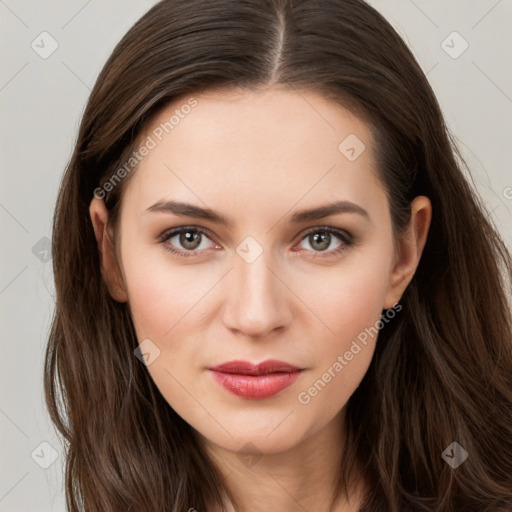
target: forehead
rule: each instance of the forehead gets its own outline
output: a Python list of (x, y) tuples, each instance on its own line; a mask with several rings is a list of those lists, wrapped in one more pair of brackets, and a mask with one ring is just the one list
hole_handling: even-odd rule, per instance
[[(280, 156), (282, 152), (294, 149), (301, 153), (314, 148), (313, 157), (318, 159), (320, 150), (330, 153), (333, 148), (337, 151), (339, 142), (352, 133), (369, 142), (371, 128), (358, 117), (342, 106), (316, 92), (284, 89), (275, 87), (259, 91), (234, 91), (222, 90), (206, 91), (197, 95), (183, 95), (173, 100), (153, 118), (147, 133), (160, 130), (162, 138), (173, 138), (181, 144), (186, 143), (201, 144), (201, 150), (221, 155), (223, 147), (219, 146), (219, 142), (231, 141), (230, 153), (241, 148), (244, 152), (251, 148), (267, 150), (259, 157), (264, 160), (269, 150), (277, 150), (273, 157)], [(193, 100), (195, 106), (189, 107)]]
[(230, 200), (232, 204), (254, 211), (277, 204), (290, 205), (302, 197), (313, 200), (320, 195), (324, 199), (338, 199), (345, 191), (355, 202), (380, 185), (376, 177), (374, 151), (370, 127), (362, 120), (341, 106), (315, 92), (290, 90), (272, 88), (264, 91), (207, 91), (200, 94), (183, 95), (167, 105), (151, 121), (141, 139), (142, 143), (152, 140), (152, 148), (139, 164), (126, 192), (131, 202), (135, 201), (146, 208), (156, 201), (169, 195), (180, 200), (192, 200), (208, 203)]

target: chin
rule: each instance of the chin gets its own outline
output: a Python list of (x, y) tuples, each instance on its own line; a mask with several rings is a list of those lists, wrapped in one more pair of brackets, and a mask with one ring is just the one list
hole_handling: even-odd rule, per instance
[(241, 424), (236, 431), (231, 431), (232, 437), (226, 434), (222, 436), (216, 435), (205, 435), (205, 433), (200, 433), (207, 442), (229, 451), (238, 453), (242, 456), (244, 454), (251, 454), (256, 457), (265, 454), (280, 453), (288, 450), (300, 443), (304, 436), (304, 432), (294, 431), (288, 428), (280, 430), (279, 426), (275, 431), (265, 428), (265, 430), (254, 428), (254, 425), (247, 425), (245, 429)]

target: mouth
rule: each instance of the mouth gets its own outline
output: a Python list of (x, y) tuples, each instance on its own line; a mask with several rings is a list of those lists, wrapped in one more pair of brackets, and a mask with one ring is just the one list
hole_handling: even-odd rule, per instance
[(304, 369), (281, 361), (273, 360), (268, 360), (256, 365), (245, 361), (233, 361), (207, 368), (212, 372), (213, 379), (226, 390), (240, 397), (247, 399), (265, 399), (274, 396), (295, 382)]

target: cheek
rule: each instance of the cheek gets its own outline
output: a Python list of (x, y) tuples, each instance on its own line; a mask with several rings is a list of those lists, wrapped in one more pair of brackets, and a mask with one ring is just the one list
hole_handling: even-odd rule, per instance
[[(159, 254), (159, 250), (153, 250), (154, 255), (132, 253), (129, 258), (123, 259), (123, 264), (131, 312), (139, 339), (148, 338), (162, 341), (171, 337), (174, 329), (192, 320), (199, 309), (197, 306), (219, 278), (210, 272), (204, 272), (200, 274), (191, 266), (179, 267), (168, 260), (165, 254)], [(160, 252), (165, 253), (163, 247)]]
[(312, 311), (316, 312), (332, 342), (324, 345), (321, 351), (330, 353), (334, 350), (342, 350), (366, 328), (375, 324), (381, 315), (388, 286), (389, 278), (389, 260), (385, 255), (387, 254), (383, 248), (378, 252), (384, 256), (380, 259), (368, 254), (361, 253), (361, 257), (355, 257), (343, 265), (336, 268), (322, 269), (310, 274), (296, 284), (294, 289)]
[[(139, 343), (147, 339), (151, 340), (150, 348), (158, 354), (146, 368), (165, 398), (179, 414), (187, 418), (196, 403), (190, 400), (190, 396), (183, 390), (191, 388), (189, 381), (191, 372), (198, 372), (200, 356), (204, 350), (202, 346), (204, 325), (201, 307), (206, 304), (208, 292), (219, 278), (204, 271), (203, 279), (192, 266), (180, 268), (169, 263), (164, 256), (150, 260), (146, 258), (138, 259), (134, 253), (133, 258), (124, 262), (131, 314)], [(199, 389), (194, 391), (194, 397), (202, 401), (202, 393)]]
[[(315, 363), (314, 367), (301, 389), (298, 398), (299, 403), (319, 412), (321, 408), (328, 416), (335, 414), (348, 400), (360, 383), (367, 371), (372, 359), (378, 335), (379, 324), (388, 283), (390, 258), (361, 257), (356, 264), (337, 269), (328, 279), (308, 280), (308, 303), (313, 311), (318, 313), (326, 329), (322, 329), (324, 335), (318, 337), (314, 350), (310, 354)], [(385, 250), (381, 247), (381, 254), (386, 256)]]

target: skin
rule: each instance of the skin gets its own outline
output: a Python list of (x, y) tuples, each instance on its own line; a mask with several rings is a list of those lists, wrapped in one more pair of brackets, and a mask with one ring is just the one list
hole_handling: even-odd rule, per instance
[[(348, 351), (359, 334), (377, 323), (384, 308), (395, 306), (412, 278), (421, 257), (431, 219), (431, 202), (423, 195), (414, 199), (407, 236), (394, 239), (386, 192), (378, 177), (370, 127), (344, 108), (311, 91), (297, 92), (274, 87), (256, 92), (210, 92), (194, 95), (199, 104), (143, 159), (124, 190), (119, 230), (115, 235), (115, 249), (107, 234), (108, 213), (102, 200), (94, 197), (89, 208), (101, 255), (103, 275), (115, 300), (129, 303), (139, 342), (149, 338), (161, 353), (147, 368), (166, 401), (194, 428), (208, 453), (221, 469), (230, 492), (250, 511), (297, 511), (299, 503), (305, 510), (326, 511), (342, 456), (346, 403), (364, 377), (372, 358), (377, 338), (368, 337), (367, 345), (306, 405), (297, 399)], [(270, 399), (252, 400), (236, 397), (214, 382), (207, 367), (238, 358), (256, 363), (275, 358), (305, 369), (295, 383)], [(146, 210), (162, 199), (181, 201), (209, 208), (231, 220), (230, 228), (205, 220)], [(337, 200), (351, 201), (367, 211), (369, 219), (357, 213), (347, 212), (291, 225), (292, 214)], [(166, 251), (166, 244), (187, 252), (178, 234), (162, 244), (158, 237), (168, 229), (189, 225), (207, 230), (193, 256), (185, 259)], [(358, 237), (354, 245), (347, 245), (334, 234), (323, 245), (304, 231), (323, 226), (338, 228)], [(352, 162), (337, 147), (349, 134), (355, 134), (367, 148)], [(359, 478), (349, 502), (343, 497), (336, 503), (336, 511), (356, 511), (366, 482)], [(250, 235), (264, 252), (250, 264), (237, 253), (237, 248)], [(177, 98), (152, 120), (144, 139), (189, 98)], [(340, 245), (346, 246), (344, 252), (333, 254)]]

